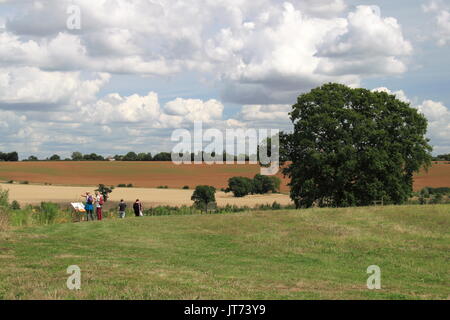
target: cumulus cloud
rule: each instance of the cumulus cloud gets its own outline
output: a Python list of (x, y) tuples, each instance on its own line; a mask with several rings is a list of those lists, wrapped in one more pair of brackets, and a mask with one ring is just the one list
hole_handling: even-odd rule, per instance
[(380, 9), (374, 6), (358, 6), (355, 12), (349, 13), (347, 20), (342, 26), (340, 30), (335, 30), (338, 36), (320, 46), (317, 55), (325, 58), (318, 67), (318, 70), (326, 74), (333, 74), (337, 75), (348, 74), (364, 74), (369, 75), (402, 73), (406, 71), (406, 64), (399, 58), (408, 55), (412, 53), (412, 45), (407, 41), (403, 37), (401, 28), (396, 19), (392, 18), (382, 18), (379, 13)]
[(292, 109), (292, 105), (244, 105), (241, 110), (240, 115), (242, 119), (247, 121), (258, 120), (280, 121), (285, 121), (289, 120), (288, 114)]
[[(402, 57), (411, 53), (411, 45), (403, 37), (400, 26), (394, 18), (381, 18), (378, 9), (368, 6), (360, 6), (350, 12), (343, 0), (295, 0), (283, 3), (272, 0), (253, 2), (243, 0), (217, 1), (122, 0), (101, 0), (93, 2), (86, 0), (48, 0), (45, 5), (39, 5), (37, 1), (25, 6), (23, 14), (11, 17), (6, 22), (4, 31), (0, 33), (0, 64), (32, 66), (47, 70), (86, 70), (100, 72), (151, 75), (167, 75), (193, 70), (211, 74), (223, 84), (223, 96), (225, 100), (241, 103), (259, 103), (260, 92), (266, 92), (264, 99), (269, 103), (288, 103), (299, 93), (325, 82), (334, 81), (358, 86), (363, 76), (397, 74), (407, 71)], [(75, 4), (81, 8), (82, 20), (82, 30), (66, 30), (67, 6)]]
[(60, 108), (69, 105), (80, 105), (88, 101), (95, 100), (97, 94), (100, 89), (109, 79), (109, 75), (103, 73), (95, 74), (93, 79), (83, 80), (80, 72), (46, 72), (34, 67), (20, 67), (16, 68), (0, 68), (0, 109), (34, 109), (41, 110), (51, 108)]
[(449, 108), (445, 106), (442, 102), (438, 102), (430, 100), (426, 100), (418, 106), (417, 105), (418, 110), (426, 116), (429, 122), (428, 135), (432, 141), (433, 144), (436, 145), (435, 151), (440, 152), (450, 152), (450, 112)]
[(183, 118), (185, 120), (193, 122), (196, 121), (202, 121), (207, 123), (213, 120), (221, 119), (224, 108), (222, 103), (214, 99), (204, 102), (198, 99), (186, 99), (177, 98), (177, 99), (169, 102), (165, 105), (164, 110), (168, 115), (178, 116)]
[(206, 43), (206, 52), (211, 60), (215, 58), (221, 72), (221, 80), (227, 84), (224, 90), (224, 99), (240, 103), (248, 103), (253, 96), (253, 103), (260, 103), (258, 99), (271, 103), (287, 103), (293, 101), (297, 95), (325, 82), (338, 82), (357, 87), (363, 77), (377, 75), (400, 74), (408, 70), (404, 58), (412, 53), (412, 45), (404, 39), (400, 25), (394, 18), (382, 18), (378, 7), (360, 6), (346, 16), (325, 18), (309, 15), (291, 3), (285, 3), (281, 6), (276, 5), (269, 6), (252, 21), (235, 28), (225, 28)]
[(428, 131), (427, 136), (431, 139), (431, 143), (436, 146), (435, 151), (442, 152), (450, 152), (450, 109), (441, 102), (430, 100), (425, 100), (421, 103), (413, 103), (406, 95), (403, 90), (393, 91), (384, 87), (373, 89), (373, 91), (380, 91), (395, 95), (399, 99), (405, 102), (410, 103), (413, 108), (415, 108), (427, 118), (428, 122)]
[[(129, 144), (156, 144), (162, 146), (161, 138), (169, 136), (167, 130), (191, 125), (196, 119), (216, 127), (276, 126), (282, 128), (288, 127), (290, 106), (299, 94), (326, 82), (339, 82), (355, 87), (368, 77), (403, 74), (407, 69), (407, 58), (414, 52), (411, 43), (404, 37), (401, 26), (395, 18), (384, 16), (379, 7), (365, 5), (354, 7), (347, 6), (344, 0), (292, 0), (284, 2), (272, 0), (186, 0), (182, 1), (162, 0), (48, 0), (36, 1), (7, 2), (9, 6), (20, 6), (20, 10), (0, 19), (0, 113), (7, 121), (0, 122), (0, 130), (4, 138), (0, 147), (21, 145), (21, 150), (33, 150), (49, 148), (72, 148), (73, 144), (90, 144), (99, 139), (106, 142), (101, 147), (120, 150)], [(106, 83), (117, 74), (164, 77), (191, 72), (212, 80), (222, 95), (221, 101), (180, 98), (161, 104), (156, 92), (143, 93), (107, 91)], [(435, 13), (440, 45), (449, 42), (448, 11), (441, 2), (433, 1), (424, 10)], [(67, 30), (68, 5), (78, 5), (81, 10), (81, 30)], [(223, 118), (227, 101), (243, 105), (241, 110), (228, 119)], [(422, 108), (432, 116), (430, 108), (438, 112), (438, 106), (423, 102)], [(395, 91), (398, 98), (409, 101), (403, 91)], [(437, 128), (444, 125), (435, 118)]]
[(386, 93), (394, 95), (400, 100), (407, 103), (411, 103), (411, 102), (403, 90), (400, 90), (392, 92), (391, 90), (385, 87), (381, 87), (371, 90), (374, 92), (386, 92)]
[(442, 1), (438, 0), (433, 0), (422, 6), (424, 12), (429, 13), (434, 13), (435, 24), (437, 29), (437, 33), (435, 37), (439, 46), (444, 46), (450, 42), (450, 6)]

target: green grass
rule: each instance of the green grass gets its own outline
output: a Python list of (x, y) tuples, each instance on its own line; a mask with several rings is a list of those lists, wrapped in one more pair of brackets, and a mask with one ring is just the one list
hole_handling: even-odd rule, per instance
[[(124, 220), (112, 219), (101, 222), (60, 224), (17, 229), (0, 234), (0, 298), (7, 299), (449, 299), (450, 205), (431, 205), (427, 206), (410, 206), (337, 209), (317, 209), (294, 211), (266, 211), (220, 215), (163, 216), (138, 218), (131, 217)], [(70, 291), (66, 287), (68, 265), (78, 265), (82, 272), (82, 288), (78, 291)], [(366, 268), (371, 265), (379, 265), (382, 271), (381, 290), (368, 290)]]

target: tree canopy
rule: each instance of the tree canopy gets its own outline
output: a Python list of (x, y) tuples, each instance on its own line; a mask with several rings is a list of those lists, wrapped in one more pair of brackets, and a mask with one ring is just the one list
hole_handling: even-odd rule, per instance
[(284, 173), (290, 178), (291, 196), (297, 207), (310, 207), (314, 205), (338, 207), (372, 205), (374, 201), (383, 199), (384, 203), (400, 204), (407, 200), (412, 193), (413, 173), (430, 164), (432, 148), (425, 137), (427, 126), (427, 119), (408, 104), (385, 92), (374, 92), (364, 89), (353, 89), (341, 84), (326, 84), (299, 97), (290, 114), (294, 127), (294, 131), (285, 142), (284, 148), (292, 162), (284, 169)]
[(203, 208), (207, 213), (208, 208), (208, 204), (213, 203), (216, 201), (215, 196), (216, 190), (215, 188), (211, 186), (201, 185), (202, 186), (197, 186), (191, 198), (192, 201), (194, 201), (195, 206), (199, 208)]

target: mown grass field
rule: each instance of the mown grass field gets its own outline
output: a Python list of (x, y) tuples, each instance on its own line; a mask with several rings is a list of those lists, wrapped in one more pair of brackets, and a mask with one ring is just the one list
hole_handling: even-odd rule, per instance
[[(339, 209), (317, 209), (293, 211), (274, 211), (219, 215), (175, 216), (115, 219), (100, 222), (65, 224), (11, 230), (0, 234), (0, 298), (7, 299), (450, 299), (450, 263), (450, 205), (431, 205), (427, 206), (378, 207)], [(82, 272), (82, 290), (72, 292), (66, 288), (66, 270), (69, 265), (78, 265)], [(378, 265), (381, 269), (381, 290), (368, 290), (366, 286), (368, 275), (366, 271), (369, 265)]]

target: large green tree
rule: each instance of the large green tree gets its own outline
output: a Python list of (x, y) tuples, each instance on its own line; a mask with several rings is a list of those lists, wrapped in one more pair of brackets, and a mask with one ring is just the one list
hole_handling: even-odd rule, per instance
[(326, 84), (298, 97), (290, 115), (294, 125), (294, 131), (284, 143), (291, 163), (284, 169), (284, 173), (290, 178), (291, 196), (297, 207), (310, 207), (314, 205), (343, 207), (371, 205), (375, 200), (382, 200), (386, 203), (401, 204), (412, 194), (413, 174), (422, 167), (430, 165), (432, 148), (425, 137), (427, 126), (427, 119), (408, 104), (385, 92), (374, 92), (364, 89), (353, 89), (341, 84)]

